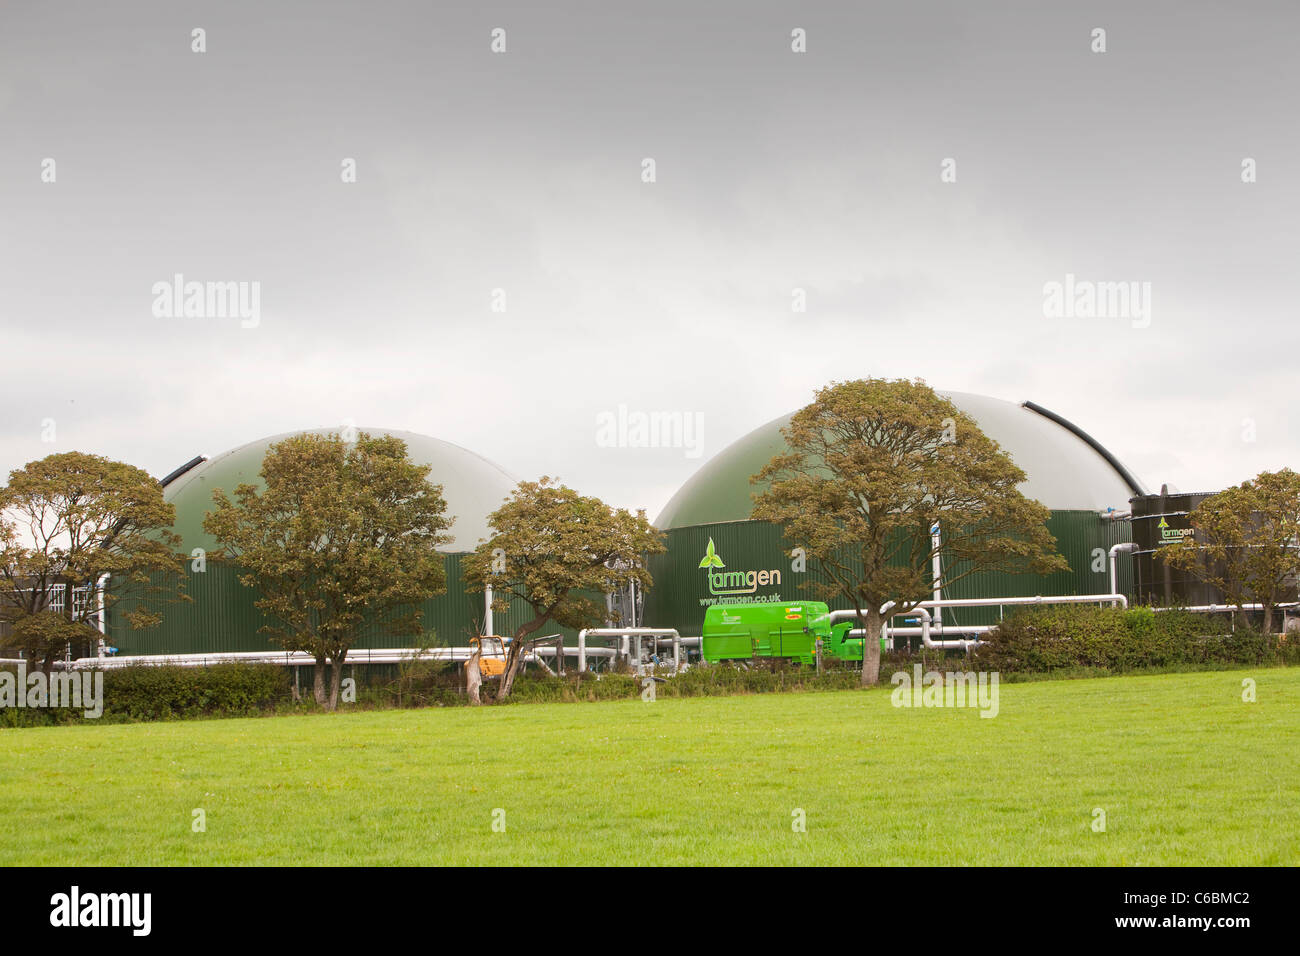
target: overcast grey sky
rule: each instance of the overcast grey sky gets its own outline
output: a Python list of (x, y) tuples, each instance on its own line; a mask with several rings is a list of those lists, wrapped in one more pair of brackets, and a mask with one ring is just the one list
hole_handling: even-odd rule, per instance
[[(283, 431), (352, 422), (418, 431), (469, 447), (521, 478), (555, 473), (580, 490), (654, 514), (704, 460), (756, 426), (804, 404), (829, 379), (920, 376), (938, 388), (1035, 401), (1081, 424), (1150, 484), (1208, 491), (1298, 461), (1296, 256), (1300, 248), (1299, 6), (1289, 3), (190, 3), (0, 2), (0, 471), (74, 447), (129, 461), (161, 476), (189, 458)], [(153, 285), (181, 273), (187, 280), (260, 283), (260, 319), (156, 317)], [(1082, 281), (1150, 283), (1150, 318), (1046, 316), (1043, 287), (1070, 274)], [(619, 408), (703, 416), (699, 458), (682, 448), (601, 447), (596, 419)], [(806, 30), (806, 53), (792, 52), (792, 30)], [(356, 159), (356, 183), (342, 182), (344, 159)], [(506, 53), (491, 51), (493, 29), (505, 30)], [(1256, 161), (1257, 182), (1242, 183), (1244, 159)], [(805, 289), (807, 312), (792, 311), (793, 289)], [(194, 28), (205, 30), (206, 53), (192, 52)], [(493, 289), (505, 290), (506, 312), (493, 312)], [(1105, 29), (1106, 53), (1093, 52), (1095, 28)], [(643, 182), (643, 159), (655, 160), (655, 182)], [(950, 157), (957, 181), (940, 181)]]

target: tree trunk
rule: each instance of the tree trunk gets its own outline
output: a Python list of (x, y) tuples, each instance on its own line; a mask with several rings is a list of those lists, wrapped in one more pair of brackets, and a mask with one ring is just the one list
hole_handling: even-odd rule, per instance
[(340, 693), (342, 674), (346, 653), (336, 656), (331, 664), (330, 687), (328, 709), (331, 713), (337, 709)]
[(480, 690), (482, 680), (479, 662), (481, 655), (481, 646), (471, 656), (467, 663), (465, 670), (468, 699), (472, 705), (481, 705)]
[(313, 694), (317, 705), (323, 708), (327, 708), (326, 682), (325, 677), (326, 665), (324, 657), (318, 655), (314, 666), (313, 687)]
[(880, 654), (879, 640), (881, 631), (882, 617), (878, 610), (873, 606), (868, 608), (865, 623), (859, 613), (859, 626), (865, 626), (866, 636), (863, 643), (863, 662), (861, 676), (861, 686), (865, 687), (879, 684)]
[(1261, 602), (1263, 606), (1263, 633), (1266, 637), (1271, 635), (1272, 631), (1273, 605), (1272, 599)]
[(501, 702), (509, 696), (522, 662), (524, 643), (523, 638), (516, 636), (511, 643), (507, 658), (507, 667), (501, 679), (501, 683), (496, 698), (496, 702)]
[(541, 628), (550, 617), (546, 616), (535, 620), (516, 631), (506, 651), (506, 667), (495, 699), (499, 704), (512, 692), (514, 682), (521, 667), (525, 650), (528, 645), (527, 638)]

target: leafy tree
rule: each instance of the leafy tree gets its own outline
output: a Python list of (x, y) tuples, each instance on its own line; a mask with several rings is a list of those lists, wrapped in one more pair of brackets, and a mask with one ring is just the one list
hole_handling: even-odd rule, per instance
[[(262, 628), (289, 651), (305, 651), (315, 658), (314, 693), (317, 704), (331, 711), (337, 707), (346, 653), (363, 630), (372, 627), (383, 633), (409, 635), (421, 633), (421, 602), (445, 590), (444, 558), (436, 549), (450, 538), (444, 533), (450, 524), (440, 486), (428, 484), (430, 467), (409, 462), (405, 442), (389, 435), (374, 437), (364, 432), (350, 445), (338, 435), (297, 434), (269, 447), (260, 472), (266, 488), (241, 483), (231, 499), (220, 488), (213, 491), (215, 509), (206, 515), (203, 526), (222, 546), (212, 557), (237, 562), (242, 583), (261, 592), (255, 605), (275, 622)], [(327, 692), (326, 663), (331, 665)]]
[[(755, 496), (754, 518), (781, 524), (787, 541), (804, 549), (828, 580), (811, 582), (814, 592), (853, 604), (865, 633), (862, 684), (878, 682), (881, 605), (893, 599), (899, 612), (911, 610), (930, 595), (932, 558), (938, 553), (943, 561), (945, 587), (973, 574), (998, 570), (1046, 573), (1068, 569), (1045, 525), (1049, 511), (1017, 490), (1026, 475), (975, 422), (920, 381), (870, 379), (831, 384), (818, 391), (814, 402), (797, 412), (783, 432), (789, 450), (776, 456), (750, 480), (764, 489)], [(942, 526), (941, 542), (936, 551), (930, 531), (937, 522)]]
[(160, 484), (146, 472), (133, 466), (91, 454), (70, 452), (54, 454), (9, 473), (9, 483), (0, 490), (0, 619), (12, 626), (12, 641), (49, 673), (54, 661), (68, 651), (72, 641), (94, 641), (101, 599), (106, 610), (129, 595), (133, 607), (124, 615), (134, 629), (156, 625), (161, 619), (157, 604), (183, 595), (183, 560), (176, 552), (180, 540), (169, 530), (174, 521), (174, 507), (164, 499)]
[(1263, 606), (1264, 633), (1271, 633), (1274, 608), (1287, 593), (1294, 590), (1300, 573), (1300, 476), (1288, 469), (1262, 473), (1255, 478), (1206, 498), (1187, 515), (1194, 534), (1160, 549), (1156, 554), (1170, 566), (1184, 570), (1222, 592), (1239, 616), (1243, 604), (1257, 603)]
[(663, 552), (662, 534), (651, 526), (644, 513), (615, 509), (594, 497), (585, 497), (545, 476), (536, 482), (522, 482), (513, 490), (512, 497), (489, 517), (494, 534), (464, 560), (464, 577), (469, 594), (492, 587), (495, 606), (503, 611), (517, 601), (531, 610), (533, 616), (516, 628), (508, 646), (505, 669), (496, 698), (499, 702), (510, 695), (529, 638), (548, 623), (579, 630), (602, 624), (606, 610), (591, 597), (623, 588), (633, 581), (644, 589), (653, 583), (645, 564), (646, 555)]

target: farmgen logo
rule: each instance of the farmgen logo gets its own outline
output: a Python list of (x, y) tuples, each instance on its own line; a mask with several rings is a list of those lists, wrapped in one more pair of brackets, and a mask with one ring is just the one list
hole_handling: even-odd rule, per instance
[(1166, 520), (1162, 517), (1157, 526), (1160, 531), (1162, 543), (1169, 543), (1181, 541), (1184, 537), (1194, 536), (1194, 528), (1188, 528), (1176, 529), (1170, 528)]
[(709, 537), (706, 552), (698, 567), (706, 570), (708, 579), (710, 594), (717, 596), (747, 595), (755, 593), (760, 586), (778, 585), (782, 582), (780, 569), (760, 570), (723, 570), (717, 571), (713, 569), (725, 569), (726, 565), (717, 553), (713, 539)]

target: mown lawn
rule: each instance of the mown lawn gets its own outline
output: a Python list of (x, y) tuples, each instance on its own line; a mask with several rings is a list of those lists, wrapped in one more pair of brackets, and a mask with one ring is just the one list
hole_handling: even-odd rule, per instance
[[(894, 708), (888, 690), (360, 713), (325, 716), (0, 730), (0, 864), (1141, 864), (1300, 864), (1300, 668), (1002, 684), (999, 716), (980, 720), (977, 710)], [(1256, 679), (1258, 702), (1242, 702), (1242, 680)], [(192, 832), (193, 809), (206, 812), (206, 832)], [(1106, 832), (1092, 830), (1095, 808), (1106, 811)], [(806, 813), (807, 831), (794, 833), (795, 810)], [(492, 830), (497, 809), (504, 810), (505, 833)]]

